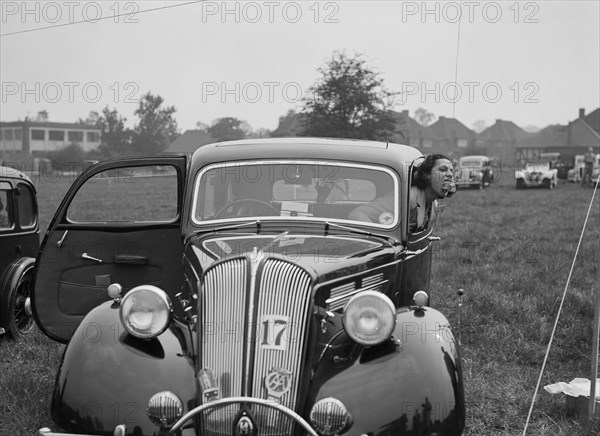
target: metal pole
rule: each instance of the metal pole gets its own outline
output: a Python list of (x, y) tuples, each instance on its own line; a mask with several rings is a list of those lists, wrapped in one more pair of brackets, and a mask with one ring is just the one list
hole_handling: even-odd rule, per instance
[(464, 294), (464, 290), (461, 288), (462, 289), (458, 289), (457, 293), (459, 297), (458, 310), (458, 342), (459, 346), (462, 346), (461, 334), (462, 330), (461, 325), (461, 315), (463, 303), (462, 299)]

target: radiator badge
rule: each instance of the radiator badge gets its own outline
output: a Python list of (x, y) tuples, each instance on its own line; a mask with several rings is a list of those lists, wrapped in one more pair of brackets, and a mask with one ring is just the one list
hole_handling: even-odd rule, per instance
[(264, 381), (268, 396), (267, 400), (272, 400), (280, 403), (281, 396), (282, 398), (291, 388), (291, 377), (292, 373), (282, 368), (272, 368), (270, 372), (265, 377)]
[(234, 436), (256, 436), (257, 433), (255, 425), (251, 417), (244, 411), (237, 417), (237, 421), (234, 427)]
[(204, 368), (199, 371), (198, 380), (202, 394), (203, 402), (206, 403), (214, 401), (220, 398), (219, 388), (217, 384), (216, 378), (213, 371), (208, 368)]

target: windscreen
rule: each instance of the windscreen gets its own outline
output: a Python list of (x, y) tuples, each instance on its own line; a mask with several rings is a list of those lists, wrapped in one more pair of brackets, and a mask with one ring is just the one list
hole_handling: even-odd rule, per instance
[(254, 218), (328, 220), (354, 222), (368, 220), (359, 218), (352, 212), (361, 206), (366, 207), (382, 198), (387, 198), (385, 205), (391, 216), (386, 223), (371, 221), (376, 225), (392, 226), (398, 223), (399, 182), (397, 175), (389, 169), (357, 163), (300, 161), (247, 161), (211, 165), (202, 169), (196, 179), (192, 219), (197, 225), (210, 221)]

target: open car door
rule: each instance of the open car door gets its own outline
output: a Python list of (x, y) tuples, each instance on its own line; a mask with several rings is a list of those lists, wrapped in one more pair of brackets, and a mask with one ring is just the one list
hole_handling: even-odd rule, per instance
[(88, 311), (109, 299), (106, 288), (112, 283), (118, 283), (123, 287), (122, 296), (133, 287), (143, 284), (151, 284), (162, 288), (172, 299), (181, 288), (183, 279), (182, 260), (183, 247), (181, 214), (185, 180), (186, 158), (182, 156), (135, 158), (99, 163), (85, 170), (73, 183), (56, 212), (45, 236), (36, 262), (34, 290), (32, 296), (33, 314), (41, 330), (54, 341), (67, 342)]

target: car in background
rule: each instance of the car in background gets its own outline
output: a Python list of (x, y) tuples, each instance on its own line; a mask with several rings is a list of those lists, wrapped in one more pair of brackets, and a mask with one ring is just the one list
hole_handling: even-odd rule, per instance
[[(444, 314), (429, 304), (431, 270), (435, 240), (433, 223), (412, 233), (409, 228), (409, 196), (414, 166), (422, 161), (422, 153), (410, 146), (380, 142), (313, 138), (270, 138), (216, 143), (199, 147), (193, 155), (132, 158), (100, 163), (86, 170), (75, 180), (55, 214), (38, 256), (32, 305), (35, 318), (43, 333), (67, 345), (56, 377), (52, 405), (52, 420), (65, 431), (80, 434), (150, 435), (167, 434), (202, 435), (461, 435), (466, 422), (460, 344)], [(351, 217), (354, 210), (390, 192), (393, 206), (385, 220), (367, 223)], [(38, 435), (57, 435), (45, 427)]]
[(491, 185), (494, 179), (494, 173), (492, 163), (489, 157), (481, 155), (472, 155), (468, 156), (464, 156), (459, 159), (459, 165), (455, 175), (455, 183), (457, 187), (464, 188), (473, 188), (482, 189)]
[[(585, 168), (585, 155), (575, 155), (575, 166), (568, 171), (568, 178), (568, 182), (581, 183)], [(600, 154), (596, 154), (595, 157), (592, 171), (591, 182), (593, 184), (595, 184), (599, 176), (600, 172)]]
[(561, 154), (558, 152), (544, 152), (539, 154), (539, 159), (545, 161), (549, 161), (551, 169), (557, 169), (557, 175), (558, 179), (564, 180), (568, 180), (568, 172), (571, 167), (564, 163), (561, 159)]
[(0, 166), (0, 334), (8, 334), (17, 339), (33, 330), (35, 326), (30, 307), (30, 296), (33, 280), (34, 263), (39, 249), (39, 229), (36, 190), (30, 178), (20, 171), (9, 167)]
[(526, 162), (525, 168), (515, 171), (515, 175), (516, 189), (532, 188), (532, 187), (552, 189), (558, 185), (558, 170), (555, 168), (551, 168), (551, 162), (547, 160), (538, 159), (540, 160)]

